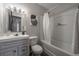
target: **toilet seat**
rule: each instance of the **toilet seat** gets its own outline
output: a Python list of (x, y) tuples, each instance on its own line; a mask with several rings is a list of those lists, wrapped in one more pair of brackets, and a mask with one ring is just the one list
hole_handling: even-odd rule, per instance
[(33, 46), (32, 47), (32, 51), (37, 54), (43, 53), (42, 52), (43, 50), (41, 46), (39, 45), (35, 45)]

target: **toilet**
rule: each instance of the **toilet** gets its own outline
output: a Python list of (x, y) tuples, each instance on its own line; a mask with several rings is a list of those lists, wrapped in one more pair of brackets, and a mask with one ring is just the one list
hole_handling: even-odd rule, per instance
[(31, 36), (33, 37), (29, 37), (30, 41), (31, 49), (33, 54), (37, 56), (40, 56), (43, 51), (43, 49), (40, 45), (36, 44), (38, 43), (38, 37), (36, 36)]

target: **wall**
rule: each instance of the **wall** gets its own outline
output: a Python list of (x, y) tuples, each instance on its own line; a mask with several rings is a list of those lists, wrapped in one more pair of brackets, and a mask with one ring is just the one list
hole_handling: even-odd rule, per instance
[[(77, 8), (73, 8), (71, 9), (70, 9), (61, 13), (54, 16), (54, 28), (53, 29), (55, 30), (51, 33), (53, 33), (52, 40), (52, 42), (51, 43), (56, 46), (69, 52), (71, 53), (75, 52), (73, 50), (74, 45), (73, 47), (74, 42), (72, 42), (76, 39), (74, 39), (75, 35), (74, 37), (75, 31), (74, 33), (75, 29), (76, 17), (77, 12)], [(58, 23), (65, 24), (63, 25), (58, 25)]]
[(3, 10), (3, 4), (1, 2), (0, 7), (0, 31), (1, 35), (3, 31), (3, 12), (2, 14)]
[[(25, 10), (26, 13), (24, 23), (23, 23), (25, 27), (26, 25), (26, 28), (27, 34), (32, 35), (38, 35), (39, 37), (39, 24), (40, 16), (42, 16), (45, 11), (46, 10), (37, 4), (29, 3), (24, 4), (22, 3), (7, 3), (2, 5), (4, 6), (2, 7), (9, 8), (7, 7), (12, 6)], [(4, 28), (2, 30), (4, 29), (3, 33), (6, 32), (8, 32), (8, 27), (7, 29), (8, 25), (7, 27), (8, 20), (7, 16), (8, 18), (7, 13), (5, 10), (5, 8), (3, 13), (4, 15), (3, 19), (4, 18), (3, 22), (4, 20), (3, 24), (4, 22)], [(37, 16), (38, 24), (37, 26), (32, 26), (30, 23), (31, 20), (30, 17), (31, 14), (35, 14)], [(1, 10), (1, 9), (0, 8), (0, 10)], [(1, 22), (1, 21), (0, 20), (0, 22)], [(0, 27), (0, 29), (1, 29), (1, 28)]]

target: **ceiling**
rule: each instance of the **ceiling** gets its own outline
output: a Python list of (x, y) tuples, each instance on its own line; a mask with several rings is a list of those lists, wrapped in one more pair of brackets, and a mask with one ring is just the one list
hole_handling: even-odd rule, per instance
[(53, 8), (59, 4), (55, 3), (40, 3), (38, 4), (44, 7), (44, 8), (49, 9)]
[(39, 3), (37, 4), (45, 8), (45, 10), (46, 8), (48, 13), (49, 11), (51, 15), (53, 13), (56, 14), (63, 11), (68, 9), (69, 8), (76, 6), (78, 6), (78, 4), (76, 3)]
[(38, 4), (48, 10), (50, 10), (64, 6), (62, 7), (66, 7), (71, 6), (76, 4), (74, 3), (38, 3)]

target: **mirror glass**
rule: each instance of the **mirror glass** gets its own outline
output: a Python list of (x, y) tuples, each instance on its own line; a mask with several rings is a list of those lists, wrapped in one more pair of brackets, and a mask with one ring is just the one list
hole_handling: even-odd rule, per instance
[(21, 30), (21, 17), (16, 16), (12, 16), (12, 19), (9, 20), (9, 30), (13, 32), (20, 32)]

